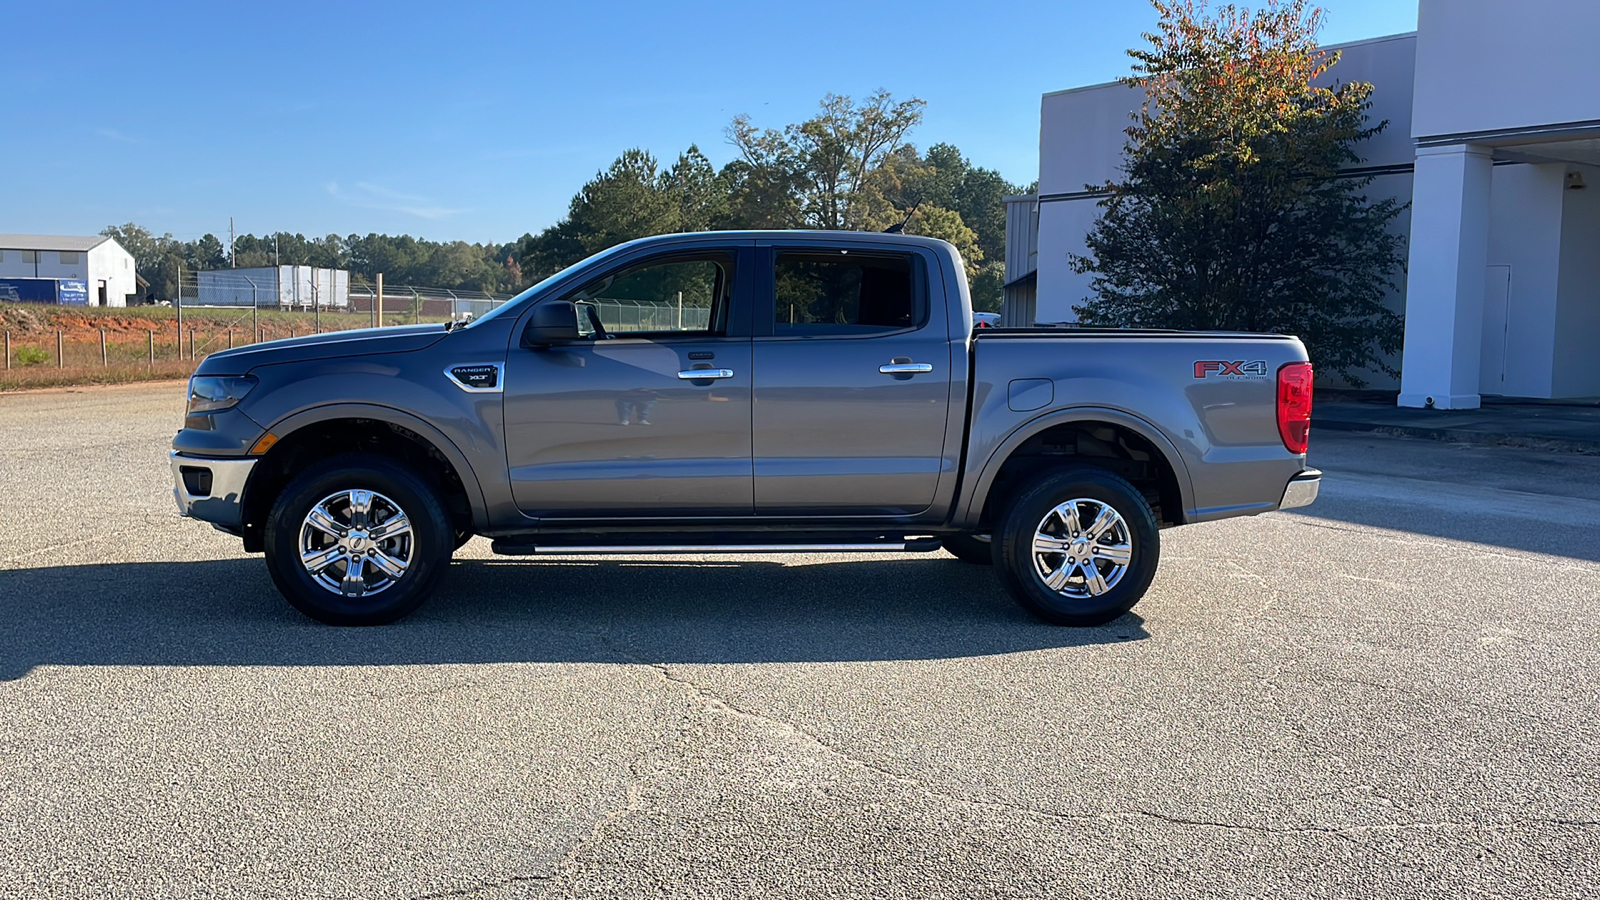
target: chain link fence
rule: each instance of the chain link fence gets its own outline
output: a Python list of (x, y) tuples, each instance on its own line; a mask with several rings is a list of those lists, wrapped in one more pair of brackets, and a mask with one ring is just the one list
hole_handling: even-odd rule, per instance
[[(284, 306), (275, 291), (264, 291), (243, 275), (230, 303), (199, 306), (200, 286), (197, 273), (187, 273), (177, 299), (159, 305), (176, 307), (172, 318), (150, 318), (136, 327), (124, 322), (100, 330), (35, 328), (4, 332), (4, 369), (109, 368), (195, 362), (214, 352), (256, 342), (365, 327), (381, 322), (385, 326), (480, 317), (511, 299), (512, 295), (408, 285), (383, 286), (381, 297), (377, 285), (353, 278), (340, 304)], [(599, 297), (590, 299), (609, 331), (628, 332), (701, 330), (709, 327), (710, 308), (690, 304)], [(199, 320), (183, 321), (185, 312)], [(215, 297), (217, 289), (213, 282), (208, 292)]]
[[(214, 325), (179, 330), (175, 327), (134, 331), (123, 330), (69, 331), (59, 329), (23, 332), (4, 331), (4, 369), (49, 368), (83, 368), (148, 365), (177, 361), (197, 361), (212, 353), (252, 343), (313, 334), (315, 325), (272, 322), (253, 328), (247, 320), (241, 327), (218, 327)], [(321, 330), (349, 330), (348, 326)]]

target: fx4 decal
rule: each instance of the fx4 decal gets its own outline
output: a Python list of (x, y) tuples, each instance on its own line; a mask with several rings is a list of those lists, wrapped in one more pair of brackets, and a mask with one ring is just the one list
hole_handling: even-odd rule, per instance
[(1214, 377), (1237, 379), (1266, 379), (1269, 375), (1268, 366), (1266, 360), (1244, 361), (1207, 360), (1194, 362), (1194, 378), (1199, 379)]

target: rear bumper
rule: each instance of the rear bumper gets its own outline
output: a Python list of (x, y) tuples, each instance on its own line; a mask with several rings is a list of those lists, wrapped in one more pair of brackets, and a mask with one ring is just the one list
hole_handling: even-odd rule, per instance
[(1322, 474), (1320, 470), (1307, 468), (1297, 475), (1288, 482), (1279, 505), (1280, 510), (1299, 508), (1311, 505), (1318, 497)]
[(180, 515), (205, 521), (234, 532), (242, 526), (242, 495), (249, 477), (258, 460), (254, 458), (213, 459), (191, 456), (174, 451), (168, 454), (175, 485), (173, 493)]

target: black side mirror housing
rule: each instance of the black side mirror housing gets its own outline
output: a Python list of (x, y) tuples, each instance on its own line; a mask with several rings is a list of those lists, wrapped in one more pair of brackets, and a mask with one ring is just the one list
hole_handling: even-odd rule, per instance
[(521, 344), (524, 348), (540, 349), (581, 340), (575, 304), (570, 301), (546, 301), (535, 306), (522, 337)]

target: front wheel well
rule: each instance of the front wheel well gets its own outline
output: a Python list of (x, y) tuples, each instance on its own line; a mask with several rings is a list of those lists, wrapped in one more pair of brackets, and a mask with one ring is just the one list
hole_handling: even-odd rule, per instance
[(439, 492), (439, 500), (458, 533), (469, 533), (473, 528), (471, 502), (458, 472), (446, 456), (424, 437), (401, 426), (375, 419), (352, 418), (324, 421), (307, 425), (279, 439), (258, 462), (243, 497), (242, 535), (246, 552), (261, 552), (264, 545), (263, 526), (281, 491), (299, 474), (322, 460), (352, 452), (371, 454), (403, 464)]
[(1110, 471), (1126, 480), (1139, 490), (1151, 507), (1161, 527), (1184, 524), (1184, 504), (1176, 473), (1164, 453), (1140, 433), (1123, 425), (1099, 421), (1080, 421), (1052, 426), (1030, 437), (1007, 457), (990, 486), (979, 518), (978, 533), (988, 533), (1013, 497), (1043, 471), (1074, 464), (1092, 465)]

